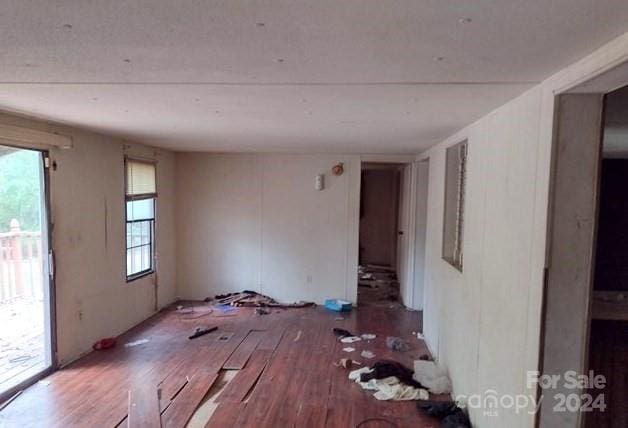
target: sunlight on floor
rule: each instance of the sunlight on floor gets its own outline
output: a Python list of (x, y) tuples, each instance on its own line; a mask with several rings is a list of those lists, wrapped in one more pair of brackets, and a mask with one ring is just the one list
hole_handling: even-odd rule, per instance
[(40, 371), (46, 367), (44, 336), (44, 309), (42, 300), (28, 297), (21, 297), (0, 303), (0, 392), (7, 390)]

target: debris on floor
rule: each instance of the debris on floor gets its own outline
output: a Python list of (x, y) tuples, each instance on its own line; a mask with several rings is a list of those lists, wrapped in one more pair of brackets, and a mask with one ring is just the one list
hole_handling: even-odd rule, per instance
[(343, 337), (339, 340), (343, 343), (352, 343), (363, 340), (360, 338), (362, 337), (354, 336), (346, 336), (344, 337)]
[(361, 338), (365, 340), (372, 340), (376, 338), (376, 336), (377, 335), (373, 334), (366, 333), (361, 335)]
[(346, 358), (343, 358), (336, 362), (332, 364), (337, 367), (342, 367), (346, 369), (350, 369), (354, 366), (361, 366), (362, 364), (361, 362)]
[(110, 349), (116, 346), (116, 339), (112, 337), (108, 337), (110, 338), (105, 338), (101, 339), (95, 343), (93, 344), (92, 348), (95, 350), (105, 350)]
[(340, 299), (328, 299), (323, 303), (326, 309), (338, 312), (346, 312), (351, 311), (352, 307), (352, 303), (348, 301)]
[(471, 428), (470, 420), (464, 410), (458, 406), (456, 402), (452, 401), (444, 401), (418, 400), (416, 404), (418, 409), (427, 415), (439, 419), (441, 427), (458, 428)]
[(216, 340), (218, 341), (225, 342), (229, 340), (233, 337), (234, 333), (224, 333), (219, 336), (218, 336)]
[(228, 304), (219, 304), (214, 306), (214, 308), (215, 308), (222, 313), (231, 313), (236, 311), (237, 309), (234, 307)]
[(355, 350), (355, 348), (351, 347), (346, 347), (341, 349), (345, 352), (354, 352)]
[(268, 309), (264, 307), (258, 307), (256, 308), (255, 309), (255, 313), (258, 315), (267, 315), (271, 313), (272, 312)]
[(360, 382), (367, 382), (372, 379), (383, 379), (389, 377), (397, 377), (402, 383), (418, 388), (425, 388), (413, 378), (413, 371), (397, 361), (389, 360), (380, 360), (371, 366), (369, 372), (361, 375)]
[(301, 308), (315, 306), (315, 303), (311, 302), (281, 303), (268, 296), (249, 290), (245, 290), (241, 292), (224, 294), (215, 296), (216, 304), (219, 305), (228, 305), (238, 307), (263, 307), (282, 308), (286, 309), (291, 308)]
[(212, 327), (197, 327), (192, 335), (188, 337), (189, 340), (194, 339), (200, 337), (217, 330), (219, 328), (216, 326)]
[(194, 319), (202, 317), (210, 314), (214, 311), (212, 308), (205, 306), (193, 306), (185, 307), (179, 304), (175, 311), (179, 319)]
[(293, 340), (294, 342), (298, 341), (301, 337), (302, 332), (300, 329), (297, 333), (297, 334)]
[(414, 373), (413, 378), (432, 393), (437, 394), (443, 394), (450, 393), (452, 388), (450, 380), (445, 371), (434, 362), (432, 361), (416, 360), (414, 363)]
[(385, 401), (390, 400), (396, 401), (417, 400), (425, 400), (429, 398), (428, 392), (422, 388), (402, 383), (399, 378), (392, 376), (381, 378), (369, 378), (365, 380), (373, 371), (373, 368), (363, 367), (349, 373), (349, 378), (359, 384), (363, 389), (368, 390), (375, 391), (374, 398)]
[(407, 342), (400, 338), (399, 337), (389, 336), (386, 340), (386, 344), (388, 348), (392, 349), (394, 351), (404, 352), (408, 350), (409, 346)]
[(141, 339), (127, 343), (123, 346), (128, 347), (134, 347), (143, 344), (147, 343), (151, 340), (147, 339)]
[(400, 299), (399, 283), (394, 269), (388, 267), (373, 265), (359, 266), (358, 275), (358, 300), (361, 304), (365, 303), (374, 304), (384, 304), (392, 302), (398, 302)]
[(341, 338), (354, 336), (355, 335), (347, 330), (339, 328), (333, 328), (333, 332), (337, 337)]
[(375, 357), (375, 354), (372, 352), (368, 350), (364, 350), (361, 352), (361, 356), (364, 358), (371, 359)]
[(229, 312), (227, 313), (222, 313), (222, 312), (218, 314), (214, 313), (211, 317), (218, 318), (236, 317), (239, 315), (236, 313)]

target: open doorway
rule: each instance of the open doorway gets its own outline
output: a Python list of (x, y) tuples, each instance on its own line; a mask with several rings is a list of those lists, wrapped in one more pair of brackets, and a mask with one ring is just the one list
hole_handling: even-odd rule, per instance
[[(623, 323), (628, 320), (624, 298), (628, 296), (622, 276), (628, 269), (628, 230), (625, 226), (626, 200), (624, 175), (628, 150), (628, 99), (626, 75), (628, 63), (624, 63), (557, 95), (555, 101), (555, 119), (549, 217), (539, 367), (544, 378), (558, 380), (539, 388), (540, 411), (537, 415), (539, 427), (604, 427), (627, 426), (628, 416), (625, 406), (628, 350), (625, 346), (628, 330)], [(581, 382), (572, 382), (575, 373)]]
[(14, 148), (0, 145), (0, 401), (48, 370), (52, 365), (51, 295), (48, 266), (48, 245), (47, 196), (44, 153), (39, 151)]
[(628, 427), (628, 409), (625, 404), (628, 393), (626, 381), (628, 377), (628, 112), (628, 85), (607, 95), (604, 101), (604, 125), (600, 171), (597, 225), (597, 238), (595, 246), (593, 289), (588, 357), (588, 369), (597, 374), (603, 375), (606, 381), (605, 388), (597, 392), (596, 399), (605, 406), (604, 411), (588, 412), (586, 419), (586, 427)]
[(400, 237), (403, 233), (400, 227), (402, 212), (400, 206), (402, 199), (402, 188), (403, 164), (366, 162), (362, 164), (360, 202), (359, 259), (358, 300), (359, 305), (376, 305), (380, 304), (389, 305), (400, 301), (400, 284), (398, 280), (398, 271), (400, 259)]

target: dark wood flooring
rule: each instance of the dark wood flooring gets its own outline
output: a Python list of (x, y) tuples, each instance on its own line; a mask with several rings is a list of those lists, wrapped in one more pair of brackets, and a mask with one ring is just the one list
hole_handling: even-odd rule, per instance
[[(420, 330), (420, 314), (396, 305), (365, 306), (343, 315), (317, 308), (275, 310), (269, 315), (257, 315), (253, 309), (239, 307), (236, 313), (224, 314), (217, 311), (195, 318), (189, 315), (183, 316), (172, 308), (168, 308), (119, 337), (117, 347), (112, 350), (93, 352), (29, 388), (0, 412), (0, 427), (111, 427), (128, 425), (129, 390), (132, 396), (131, 420), (153, 420), (155, 409), (159, 409), (163, 427), (184, 427), (225, 367), (240, 369), (215, 400), (220, 404), (205, 426), (219, 427), (436, 427), (438, 422), (419, 413), (414, 402), (380, 402), (347, 378), (348, 370), (333, 365), (342, 357), (351, 357), (367, 365), (383, 358), (397, 360), (411, 367), (414, 359), (427, 352), (427, 347), (412, 334)], [(339, 342), (331, 331), (335, 326), (357, 333), (377, 334), (376, 340), (346, 344)], [(384, 343), (387, 335), (401, 336), (411, 344), (411, 351), (399, 353), (389, 350)], [(197, 326), (219, 326), (217, 331), (193, 340), (187, 338)], [(359, 356), (364, 348), (377, 354), (371, 361)], [(125, 343), (148, 338), (147, 343), (127, 348)], [(353, 353), (342, 351), (347, 345), (356, 348)], [(162, 391), (155, 405), (155, 395), (158, 388)]]
[(589, 369), (595, 373), (604, 375), (606, 379), (606, 387), (601, 390), (590, 390), (589, 393), (596, 397), (603, 393), (603, 401), (606, 406), (604, 411), (586, 412), (585, 417), (587, 428), (624, 428), (628, 426), (628, 321), (593, 320), (591, 326), (591, 338), (589, 348)]

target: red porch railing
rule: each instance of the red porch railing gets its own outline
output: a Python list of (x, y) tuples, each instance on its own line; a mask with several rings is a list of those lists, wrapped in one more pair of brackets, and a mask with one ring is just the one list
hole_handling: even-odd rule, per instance
[(10, 223), (10, 231), (6, 233), (0, 233), (0, 303), (20, 297), (28, 297), (41, 298), (43, 294), (42, 273), (43, 266), (41, 232), (21, 231), (18, 220), (14, 219)]

